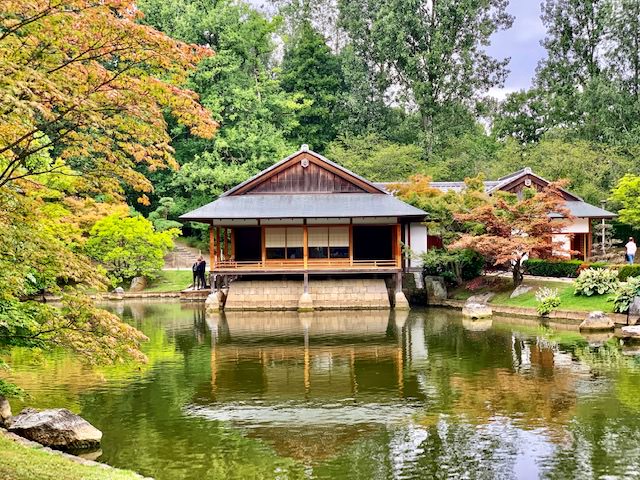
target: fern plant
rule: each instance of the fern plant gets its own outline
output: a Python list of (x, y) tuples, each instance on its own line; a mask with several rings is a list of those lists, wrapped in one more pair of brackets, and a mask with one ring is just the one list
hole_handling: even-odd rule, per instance
[(583, 270), (575, 281), (574, 288), (574, 294), (588, 296), (596, 295), (601, 295), (614, 292), (619, 287), (618, 271), (607, 268), (601, 269), (588, 268)]

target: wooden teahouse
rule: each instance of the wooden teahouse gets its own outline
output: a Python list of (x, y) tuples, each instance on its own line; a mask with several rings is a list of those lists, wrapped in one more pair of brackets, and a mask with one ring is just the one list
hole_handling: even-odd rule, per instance
[(374, 274), (395, 275), (399, 284), (404, 263), (402, 248), (407, 225), (424, 221), (426, 213), (397, 199), (382, 188), (303, 146), (300, 150), (226, 192), (216, 200), (182, 216), (181, 220), (208, 223), (210, 231), (210, 266), (212, 275), (303, 275), (306, 292), (309, 275)]

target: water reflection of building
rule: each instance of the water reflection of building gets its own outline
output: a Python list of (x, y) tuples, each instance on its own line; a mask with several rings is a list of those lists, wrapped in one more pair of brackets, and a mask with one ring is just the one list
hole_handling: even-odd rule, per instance
[(281, 312), (265, 321), (264, 315), (246, 312), (234, 312), (208, 317), (207, 321), (212, 337), (211, 362), (212, 380), (212, 399), (223, 400), (260, 395), (268, 396), (270, 400), (277, 398), (299, 399), (320, 398), (350, 398), (371, 396), (382, 402), (385, 397), (421, 396), (416, 384), (407, 386), (404, 377), (405, 348), (401, 330), (406, 320), (407, 312), (372, 311), (334, 312), (326, 311), (305, 313)]

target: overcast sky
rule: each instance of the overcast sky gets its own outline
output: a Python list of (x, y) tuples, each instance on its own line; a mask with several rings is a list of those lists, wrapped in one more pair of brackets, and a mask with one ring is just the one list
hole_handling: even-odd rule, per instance
[(499, 89), (492, 92), (495, 96), (502, 97), (507, 93), (530, 87), (538, 61), (545, 56), (545, 49), (539, 44), (545, 34), (545, 30), (540, 18), (540, 0), (510, 0), (509, 11), (515, 18), (513, 26), (509, 30), (500, 32), (494, 35), (489, 51), (495, 57), (499, 58), (510, 57), (511, 59), (509, 66), (511, 72), (505, 83), (504, 89)]

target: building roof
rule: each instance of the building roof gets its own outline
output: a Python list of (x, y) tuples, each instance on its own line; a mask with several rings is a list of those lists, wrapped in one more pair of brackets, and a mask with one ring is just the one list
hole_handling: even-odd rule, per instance
[(565, 204), (572, 216), (579, 218), (604, 218), (604, 219), (617, 217), (617, 215), (611, 212), (609, 212), (599, 207), (595, 206), (583, 201), (566, 201)]
[[(566, 190), (560, 189), (567, 194), (566, 207), (573, 216), (579, 218), (587, 218), (604, 219), (617, 217), (617, 215), (601, 208), (588, 203), (576, 195)], [(511, 185), (521, 177), (532, 176), (539, 179), (542, 183), (549, 184), (550, 182), (542, 177), (534, 173), (528, 166), (517, 171), (493, 181), (484, 181), (485, 192), (491, 194)], [(464, 181), (442, 181), (440, 182), (431, 182), (430, 186), (443, 192), (452, 191), (459, 192), (463, 191), (466, 185)], [(396, 184), (404, 184), (407, 182), (387, 182), (375, 184), (379, 187), (391, 193), (390, 186)]]
[(224, 197), (232, 195), (247, 185), (279, 168), (282, 165), (286, 163), (293, 158), (303, 153), (307, 153), (317, 158), (323, 162), (335, 168), (348, 177), (352, 177), (370, 186), (375, 191), (382, 193), (386, 193), (386, 191), (378, 186), (374, 183), (362, 177), (340, 165), (328, 159), (322, 155), (310, 150), (307, 145), (302, 145), (301, 149), (295, 152), (290, 155), (258, 173), (252, 177), (230, 189), (222, 194), (221, 197)]
[(413, 217), (419, 219), (424, 219), (426, 212), (407, 204), (389, 194), (354, 193), (335, 193), (331, 194), (304, 194), (284, 195), (274, 194), (228, 195), (181, 216), (180, 219), (190, 221), (208, 221), (214, 219), (224, 220), (247, 219), (302, 218), (353, 218), (376, 217)]

